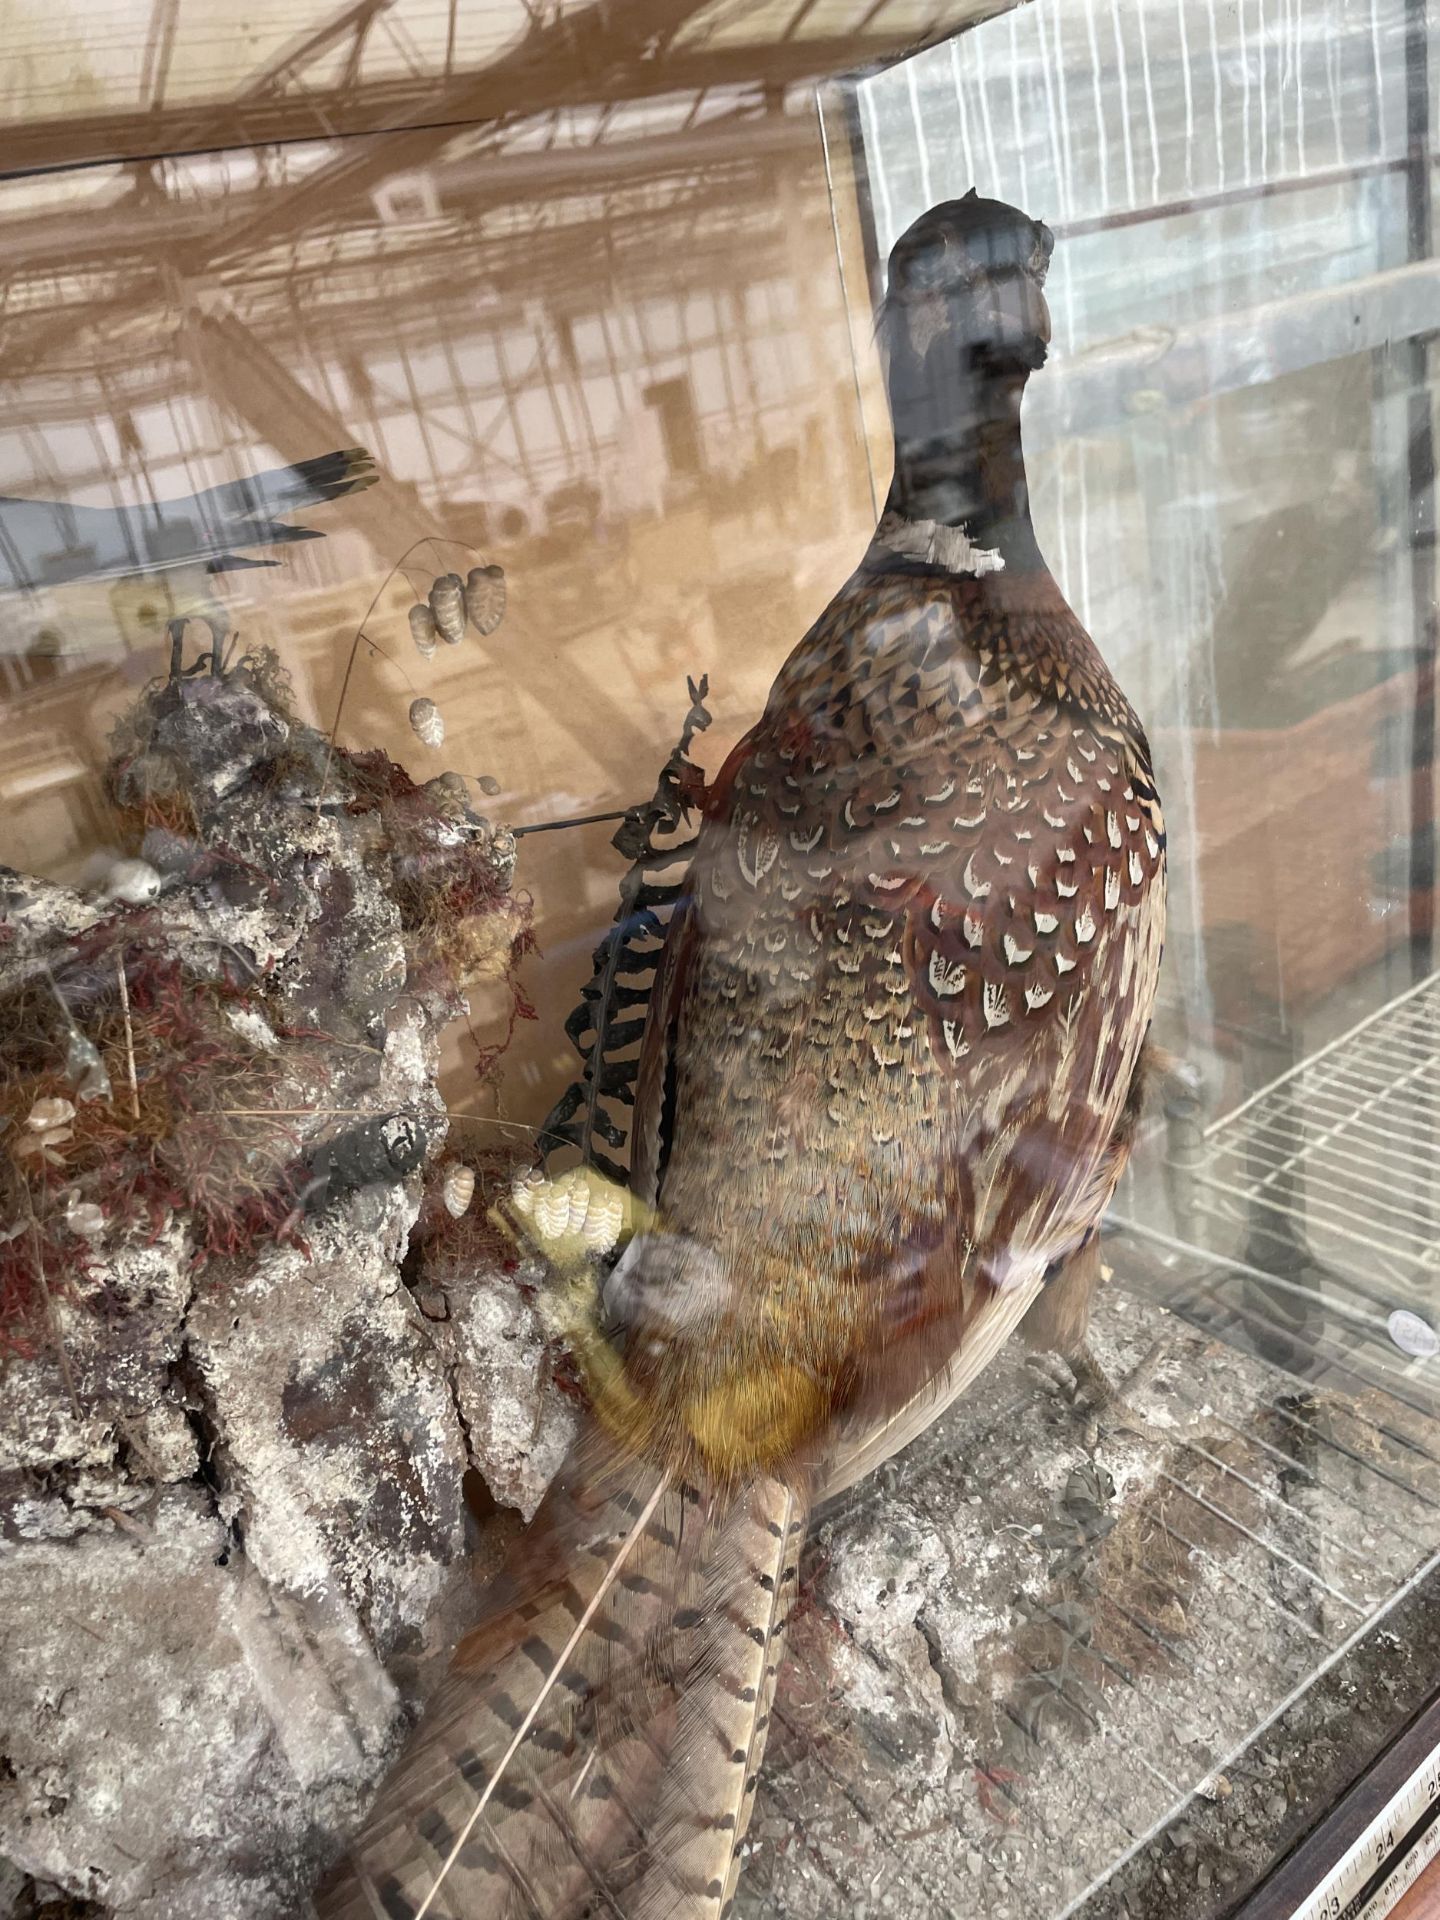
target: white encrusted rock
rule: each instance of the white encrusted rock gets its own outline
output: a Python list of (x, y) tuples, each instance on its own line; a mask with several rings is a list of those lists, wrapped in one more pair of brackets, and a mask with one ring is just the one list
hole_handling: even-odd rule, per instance
[(573, 1403), (561, 1394), (550, 1375), (544, 1330), (533, 1308), (497, 1276), (485, 1276), (457, 1312), (453, 1296), (450, 1329), (457, 1361), (456, 1389), (474, 1460), (497, 1502), (517, 1509), (527, 1521), (532, 1517), (578, 1430), (578, 1413)]
[[(263, 1002), (226, 1004), (238, 1054), (253, 1050), (254, 1092), (240, 1073), (189, 1124), (229, 1117), (246, 1132), (210, 1176), (209, 1201), (224, 1207), (227, 1180), (267, 1205), (205, 1258), (207, 1221), (184, 1201), (188, 1134), (174, 1134), (173, 1186), (137, 1196), (86, 1157), (73, 1102), (41, 1085), (34, 1126), (12, 1129), (57, 1156), (48, 1287), (28, 1351), (0, 1368), (0, 1742), (10, 1769), (0, 1796), (0, 1856), (23, 1875), (128, 1920), (288, 1920), (347, 1837), (476, 1604), (477, 1575), (512, 1529), (507, 1515), (477, 1540), (461, 1485), (475, 1463), (531, 1506), (564, 1447), (553, 1391), (524, 1471), (541, 1362), (539, 1337), (525, 1343), (532, 1375), (463, 1353), (416, 1307), (401, 1274), (423, 1191), (421, 1155), (444, 1142), (437, 1025), (448, 1003), (414, 983), (377, 810), (312, 804), (324, 767), (341, 794), (346, 761), (276, 707), (267, 668), (143, 696), (127, 723), (126, 804), (182, 786), (198, 817), (198, 838), (172, 835), (145, 939), (191, 983), (265, 981)], [(17, 930), (0, 952), (0, 988), (64, 974), (71, 942), (125, 902), (96, 902), (23, 876), (4, 877), (0, 902)], [(446, 854), (463, 829), (440, 820), (413, 828), (418, 870), (430, 843)], [(511, 1283), (472, 1264), (469, 1286), (514, 1304)], [(416, 1148), (398, 1163), (376, 1152), (395, 1133)], [(466, 1445), (471, 1416), (487, 1433), (483, 1456)], [(128, 1088), (115, 1081), (116, 1117), (128, 1112)], [(300, 772), (273, 778), (279, 752)]]

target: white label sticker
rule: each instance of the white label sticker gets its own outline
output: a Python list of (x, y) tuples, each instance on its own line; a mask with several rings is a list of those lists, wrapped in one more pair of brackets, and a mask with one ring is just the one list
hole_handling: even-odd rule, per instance
[(1410, 1310), (1398, 1309), (1390, 1314), (1387, 1324), (1392, 1341), (1406, 1355), (1414, 1358), (1427, 1359), (1440, 1352), (1440, 1334), (1423, 1318)]

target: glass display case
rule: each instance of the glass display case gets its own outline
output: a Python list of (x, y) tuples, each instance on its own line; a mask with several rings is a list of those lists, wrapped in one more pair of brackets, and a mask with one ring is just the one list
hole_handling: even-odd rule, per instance
[(1431, 0), (660, 0), (387, 0), (223, 11), (200, 0), (0, 1), (0, 1635), (0, 1916), (611, 1915), (1182, 1920), (1390, 1912), (1440, 1839), (1426, 1819), (1440, 1504), (1440, 957), (1436, 957), (1436, 198), (1440, 23)]

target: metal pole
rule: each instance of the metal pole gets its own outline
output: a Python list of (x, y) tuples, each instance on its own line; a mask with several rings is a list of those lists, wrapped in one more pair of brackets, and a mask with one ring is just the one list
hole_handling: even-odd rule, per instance
[[(1435, 967), (1435, 916), (1436, 846), (1434, 767), (1436, 739), (1437, 637), (1436, 471), (1430, 369), (1431, 332), (1412, 335), (1401, 352), (1408, 398), (1407, 528), (1410, 554), (1412, 624), (1415, 652), (1415, 691), (1411, 754), (1409, 912), (1413, 978), (1420, 979)], [(1430, 0), (1406, 0), (1407, 258), (1414, 262), (1432, 257), (1432, 214), (1428, 38)]]

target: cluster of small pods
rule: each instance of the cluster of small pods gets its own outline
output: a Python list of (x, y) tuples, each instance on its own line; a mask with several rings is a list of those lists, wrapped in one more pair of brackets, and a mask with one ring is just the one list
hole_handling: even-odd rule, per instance
[(438, 640), (454, 647), (463, 641), (467, 619), (483, 638), (497, 631), (506, 610), (507, 591), (504, 570), (497, 564), (472, 568), (463, 582), (458, 574), (449, 573), (434, 579), (426, 604), (418, 602), (409, 609), (409, 624), (416, 647), (424, 659), (434, 656)]
[(586, 1248), (598, 1255), (610, 1251), (618, 1240), (625, 1221), (625, 1197), (623, 1190), (590, 1167), (579, 1167), (552, 1179), (532, 1169), (520, 1174), (513, 1183), (511, 1198), (515, 1211), (530, 1222), (541, 1245), (577, 1236)]
[[(433, 658), (440, 640), (453, 647), (463, 640), (468, 620), (484, 638), (496, 632), (505, 613), (507, 592), (504, 570), (497, 564), (472, 568), (464, 580), (450, 572), (434, 579), (426, 602), (417, 602), (409, 608), (408, 620), (413, 641), (423, 659)], [(410, 727), (426, 746), (436, 749), (444, 740), (444, 721), (433, 701), (420, 697), (409, 706)]]

